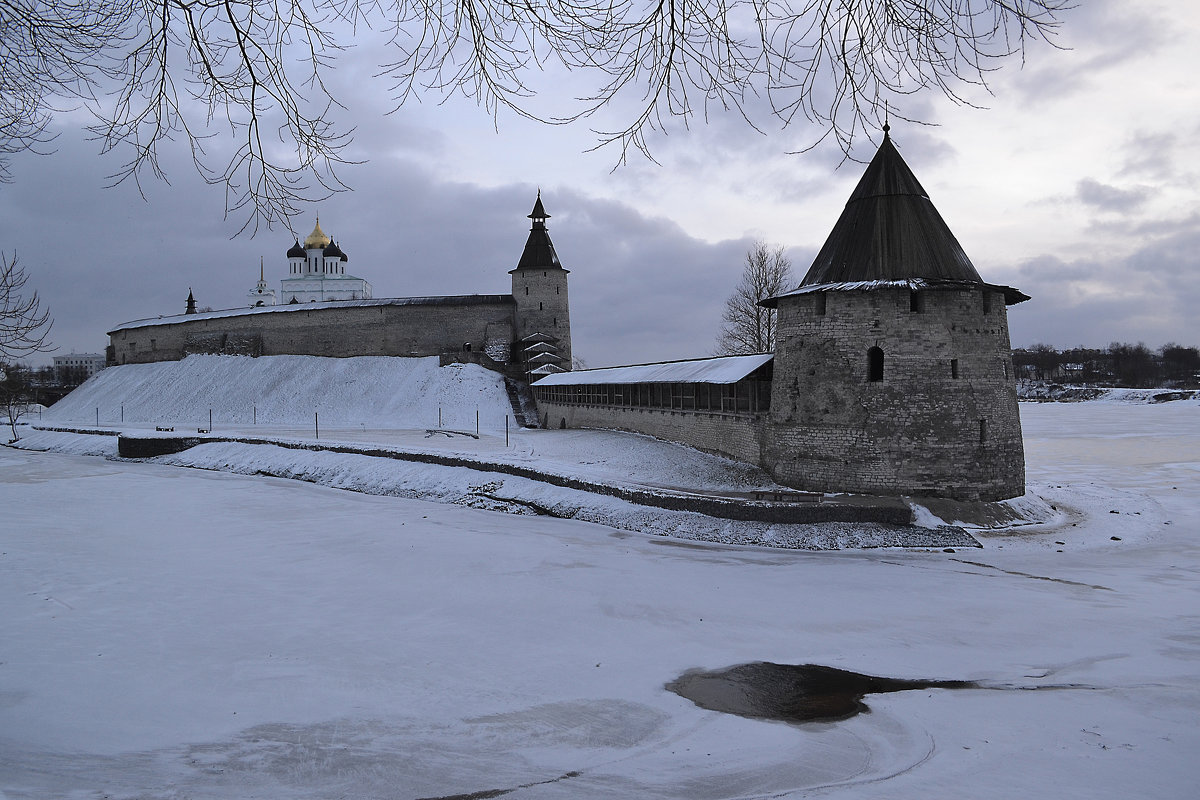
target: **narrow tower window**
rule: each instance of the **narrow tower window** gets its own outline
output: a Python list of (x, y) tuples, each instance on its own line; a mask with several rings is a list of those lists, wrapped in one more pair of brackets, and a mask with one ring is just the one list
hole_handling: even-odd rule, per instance
[(950, 366), (951, 364), (951, 375), (952, 379), (959, 379), (959, 359), (951, 359)]
[(910, 290), (910, 312), (915, 313), (923, 313), (925, 309), (925, 299), (923, 294), (919, 291), (915, 290)]
[(990, 315), (992, 298), (991, 296), (992, 292), (985, 287), (982, 293), (982, 310), (984, 315)]
[(987, 438), (987, 419), (979, 419), (979, 442), (982, 443), (986, 442)]
[(528, 296), (529, 294), (529, 288), (527, 285), (525, 288), (525, 295)]
[(826, 315), (827, 307), (827, 299), (825, 293), (817, 293), (814, 298), (814, 306), (815, 314), (821, 316)]
[(884, 352), (878, 347), (872, 347), (867, 351), (868, 363), (868, 381), (873, 382), (878, 382), (883, 380), (884, 363)]

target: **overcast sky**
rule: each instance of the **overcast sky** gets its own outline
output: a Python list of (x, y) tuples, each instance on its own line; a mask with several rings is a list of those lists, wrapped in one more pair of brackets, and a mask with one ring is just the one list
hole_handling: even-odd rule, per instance
[[(314, 205), (292, 224), (303, 239), (316, 218), (349, 256), (348, 272), (372, 282), (376, 297), (507, 292), (528, 231), (528, 215), (539, 187), (550, 219), (547, 226), (569, 276), (574, 350), (590, 367), (711, 355), (725, 300), (739, 277), (745, 251), (756, 238), (786, 246), (799, 281), (825, 239), (863, 169), (832, 147), (790, 156), (815, 135), (804, 126), (755, 132), (734, 116), (716, 116), (650, 141), (658, 164), (636, 158), (614, 171), (615, 151), (584, 152), (595, 143), (587, 126), (547, 127), (502, 115), (497, 129), (488, 113), (460, 100), (415, 104), (387, 116), (386, 87), (366, 83), (352, 53), (341, 58), (336, 80), (357, 133), (351, 156), (368, 162), (341, 171), (352, 190)], [(936, 128), (893, 122), (892, 138), (986, 281), (1018, 287), (1034, 299), (1009, 310), (1013, 345), (1102, 346), (1114, 341), (1200, 345), (1200, 174), (1200, 96), (1192, 51), (1200, 36), (1200, 10), (1182, 3), (1091, 0), (1066, 16), (1058, 50), (1039, 46), (992, 78), (992, 92), (971, 98), (988, 108), (968, 108), (931, 95), (912, 109)], [(267, 279), (278, 289), (294, 233), (279, 229), (233, 238), (243, 219), (224, 219), (224, 193), (195, 176), (186, 152), (167, 151), (168, 184), (146, 180), (144, 201), (134, 185), (103, 188), (121, 159), (105, 157), (66, 116), (54, 155), (14, 157), (12, 184), (0, 185), (0, 250), (16, 252), (55, 318), (56, 354), (104, 351), (107, 329), (127, 320), (182, 312), (190, 288), (202, 308), (245, 306), (263, 258)], [(854, 156), (868, 161), (875, 148), (866, 142)]]

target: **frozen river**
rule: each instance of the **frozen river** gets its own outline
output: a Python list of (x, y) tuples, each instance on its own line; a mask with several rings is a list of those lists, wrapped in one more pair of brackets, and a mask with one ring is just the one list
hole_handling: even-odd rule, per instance
[[(1068, 513), (1056, 528), (978, 534), (985, 548), (954, 553), (891, 550), (812, 553), (700, 544), (620, 532), (599, 525), (347, 492), (292, 481), (67, 455), (0, 449), (0, 798), (420, 798), (457, 796), (531, 798), (938, 797), (1191, 798), (1200, 775), (1200, 479), (1200, 406), (1136, 404), (1023, 405), (1030, 488)], [(820, 665), (900, 679), (975, 681), (971, 688), (929, 688), (866, 696), (870, 712), (837, 722), (787, 724), (705, 710), (663, 688), (690, 668), (715, 669), (752, 661)]]

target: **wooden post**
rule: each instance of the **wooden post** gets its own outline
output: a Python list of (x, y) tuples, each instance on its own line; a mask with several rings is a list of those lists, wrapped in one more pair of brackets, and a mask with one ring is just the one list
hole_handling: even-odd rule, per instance
[(256, 404), (252, 404), (252, 415), (253, 423), (251, 424), (257, 425)]
[(120, 419), (123, 424), (124, 418), (123, 404), (121, 404)]
[(96, 426), (99, 427), (99, 410), (97, 406), (95, 410), (96, 416)]
[(509, 447), (509, 416), (507, 413), (505, 416), (505, 430), (506, 448)]
[(442, 409), (439, 405), (438, 410), (438, 428), (442, 428)]
[(209, 422), (208, 429), (210, 433), (212, 430), (212, 410), (210, 407), (209, 412)]
[(319, 417), (318, 412), (314, 412), (314, 418), (315, 438), (319, 439)]
[(478, 439), (480, 432), (480, 413), (477, 407), (476, 414), (476, 435)]

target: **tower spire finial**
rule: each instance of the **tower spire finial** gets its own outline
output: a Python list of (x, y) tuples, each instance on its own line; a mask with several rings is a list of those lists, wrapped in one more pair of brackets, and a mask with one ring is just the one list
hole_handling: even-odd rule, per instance
[(888, 101), (885, 98), (885, 116), (883, 128), (884, 137), (889, 139), (890, 123), (890, 110)]
[(541, 197), (539, 187), (535, 204), (532, 211), (528, 216), (533, 222), (533, 228), (544, 228), (545, 220), (551, 216), (545, 212)]

